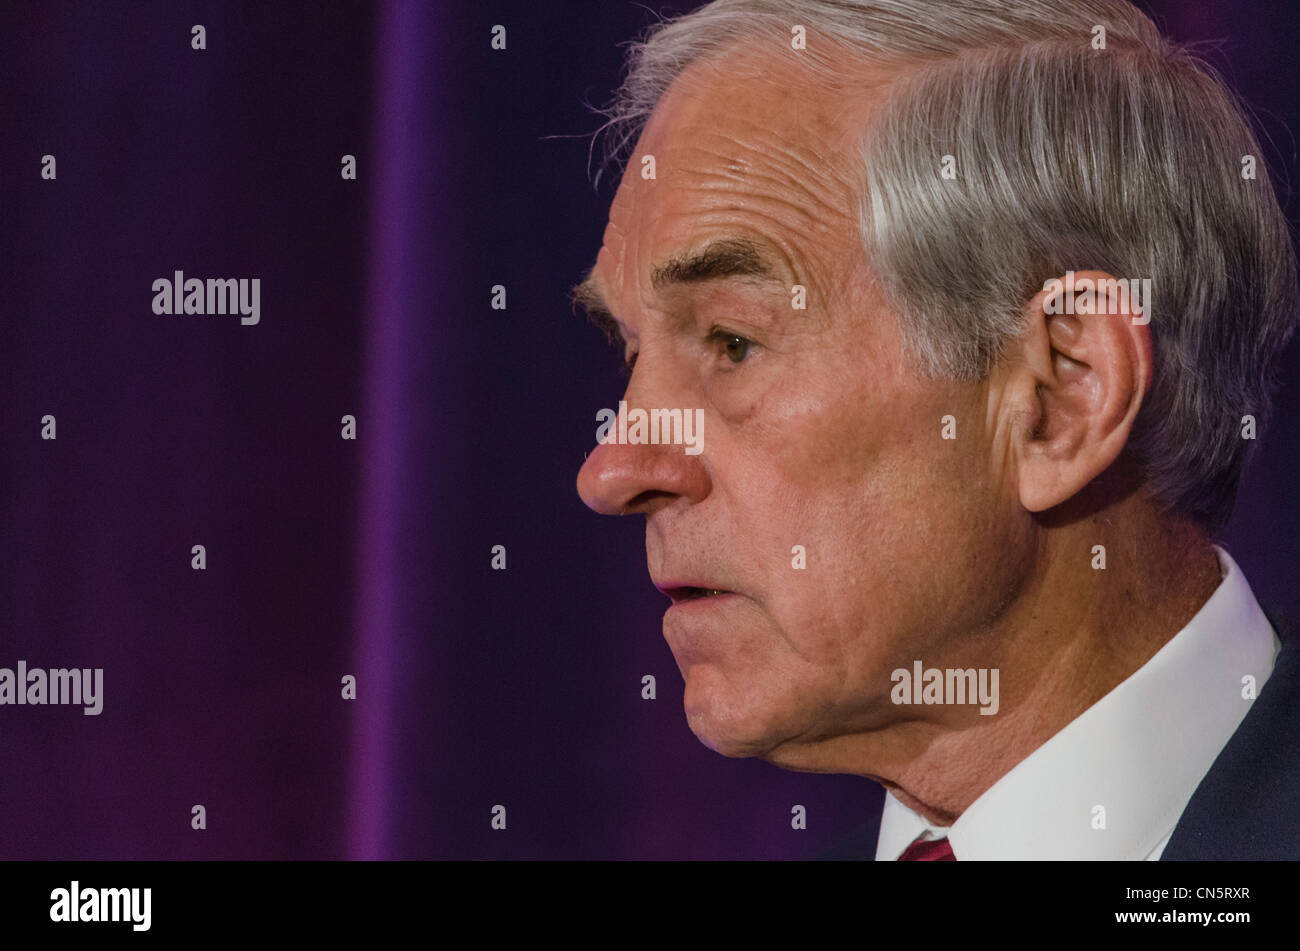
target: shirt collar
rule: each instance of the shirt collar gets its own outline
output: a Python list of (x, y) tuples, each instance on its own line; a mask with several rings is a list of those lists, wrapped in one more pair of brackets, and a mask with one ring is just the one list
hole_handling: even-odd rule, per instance
[(930, 824), (889, 794), (886, 798), (877, 849), (877, 860), (895, 860), (915, 838), (947, 836), (958, 860), (1005, 859), (1069, 859), (1124, 860), (1144, 859), (1167, 838), (1193, 793), (1248, 711), (1252, 700), (1243, 698), (1245, 676), (1255, 677), (1255, 697), (1271, 672), (1280, 644), (1242, 572), (1225, 550), (1215, 545), (1222, 573), (1221, 584), (1187, 625), (1139, 669), (998, 780), (947, 829)]

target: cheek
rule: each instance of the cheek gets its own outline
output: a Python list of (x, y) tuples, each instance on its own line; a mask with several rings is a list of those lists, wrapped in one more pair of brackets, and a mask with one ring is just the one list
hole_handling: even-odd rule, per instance
[(888, 366), (873, 376), (845, 364), (837, 372), (807, 373), (805, 386), (772, 390), (764, 404), (763, 423), (736, 445), (746, 495), (730, 501), (738, 539), (757, 540), (753, 552), (763, 552), (767, 608), (794, 648), (816, 667), (837, 665), (845, 681), (874, 681), (896, 665), (898, 657), (935, 638), (955, 592), (967, 598), (966, 582), (979, 555), (975, 537), (993, 513), (973, 432), (966, 440), (943, 440), (941, 417), (951, 410), (963, 428), (975, 425), (959, 402), (966, 394), (931, 384), (913, 386), (892, 377)]
[(791, 585), (811, 599), (820, 594), (818, 581), (830, 567), (852, 563), (877, 527), (875, 518), (889, 487), (881, 485), (881, 472), (906, 445), (899, 446), (897, 411), (877, 388), (855, 379), (847, 367), (819, 366), (807, 361), (765, 394), (758, 411), (732, 435), (730, 470), (723, 482), (738, 536), (753, 542), (755, 555), (762, 553), (762, 567), (777, 592)]
[(752, 443), (769, 455), (779, 481), (804, 493), (838, 492), (848, 495), (865, 481), (880, 456), (899, 440), (899, 431), (913, 409), (902, 394), (888, 362), (862, 354), (840, 352), (829, 344), (804, 352), (766, 393), (756, 414)]

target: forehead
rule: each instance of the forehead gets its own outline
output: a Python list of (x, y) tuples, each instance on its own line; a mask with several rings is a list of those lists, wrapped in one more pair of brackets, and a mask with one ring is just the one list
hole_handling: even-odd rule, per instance
[[(663, 261), (721, 238), (741, 237), (771, 249), (771, 258), (797, 282), (857, 245), (857, 205), (863, 181), (859, 145), (864, 123), (889, 76), (857, 64), (831, 80), (807, 70), (796, 58), (801, 55), (774, 40), (762, 45), (751, 43), (691, 65), (676, 80), (653, 112), (629, 161), (613, 203), (590, 285), (624, 309), (637, 302), (618, 299), (635, 291), (643, 296), (653, 293), (649, 277)], [(654, 179), (646, 178), (647, 156), (653, 157)]]

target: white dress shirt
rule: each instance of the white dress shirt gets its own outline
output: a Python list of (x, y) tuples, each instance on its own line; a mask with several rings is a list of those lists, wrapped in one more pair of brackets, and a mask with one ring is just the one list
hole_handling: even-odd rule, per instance
[(1254, 676), (1256, 696), (1271, 672), (1280, 643), (1239, 567), (1223, 549), (1215, 545), (1223, 578), (1220, 585), (1188, 624), (1139, 669), (1004, 775), (969, 806), (950, 828), (934, 826), (887, 793), (875, 858), (895, 861), (914, 839), (947, 837), (957, 860), (1033, 859), (1158, 860), (1193, 793), (1250, 708), (1242, 678)]

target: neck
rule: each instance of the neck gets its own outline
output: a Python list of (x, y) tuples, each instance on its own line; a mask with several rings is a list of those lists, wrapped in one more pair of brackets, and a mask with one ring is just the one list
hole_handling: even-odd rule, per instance
[[(869, 776), (889, 788), (901, 802), (936, 825), (950, 825), (997, 780), (1147, 662), (1193, 618), (1221, 582), (1219, 563), (1207, 536), (1191, 523), (1160, 514), (1142, 496), (1132, 495), (1088, 516), (1037, 527), (1039, 559), (1017, 598), (979, 637), (962, 637), (952, 653), (934, 666), (994, 668), (1000, 671), (998, 714), (982, 717), (975, 708), (925, 707), (940, 719), (907, 719), (864, 734), (838, 738), (817, 753), (817, 772), (834, 762), (833, 771)], [(1095, 545), (1105, 546), (1105, 570), (1093, 568)]]

